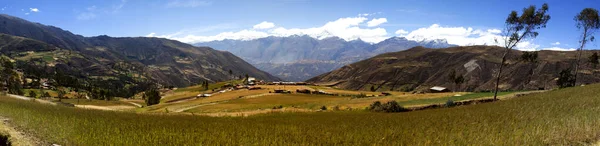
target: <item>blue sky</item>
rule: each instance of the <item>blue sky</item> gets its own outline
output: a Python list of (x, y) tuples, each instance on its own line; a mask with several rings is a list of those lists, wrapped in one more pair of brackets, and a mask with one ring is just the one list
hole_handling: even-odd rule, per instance
[[(86, 36), (106, 35), (123, 37), (130, 36), (143, 36), (164, 37), (190, 43), (226, 39), (252, 39), (269, 36), (287, 36), (297, 34), (305, 34), (318, 38), (337, 36), (347, 40), (360, 39), (374, 43), (393, 36), (403, 36), (414, 40), (446, 38), (449, 43), (462, 45), (483, 44), (494, 44), (494, 38), (499, 37), (497, 32), (503, 28), (506, 16), (512, 10), (519, 10), (530, 5), (540, 5), (547, 2), (550, 8), (549, 13), (552, 17), (547, 27), (541, 30), (539, 37), (526, 41), (519, 46), (522, 50), (541, 49), (567, 49), (577, 47), (579, 35), (572, 18), (581, 10), (588, 7), (600, 9), (600, 0), (551, 0), (547, 1), (533, 0), (488, 0), (386, 0), (281, 0), (277, 1), (265, 0), (167, 0), (163, 1), (153, 0), (60, 0), (56, 1), (44, 0), (4, 0), (0, 3), (1, 13), (12, 15), (31, 21), (55, 26)], [(587, 49), (600, 48), (599, 43), (595, 42), (588, 45)]]

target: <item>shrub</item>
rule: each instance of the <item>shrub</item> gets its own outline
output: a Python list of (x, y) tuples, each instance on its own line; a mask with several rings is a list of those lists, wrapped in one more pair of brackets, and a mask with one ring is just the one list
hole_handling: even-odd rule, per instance
[(51, 95), (47, 92), (44, 92), (42, 96), (42, 97), (49, 98), (50, 96)]
[(569, 67), (568, 69), (562, 70), (559, 74), (558, 81), (557, 79), (556, 84), (560, 87), (558, 88), (562, 88), (573, 87), (575, 84), (575, 78), (573, 74), (572, 75), (571, 70)]
[(445, 106), (448, 107), (452, 107), (456, 105), (454, 101), (450, 99), (446, 102)]
[(153, 88), (148, 91), (144, 93), (146, 98), (146, 104), (149, 106), (154, 105), (159, 103), (161, 98), (160, 93), (156, 88)]
[(400, 105), (395, 101), (390, 101), (384, 104), (380, 104), (382, 103), (378, 101), (375, 101), (374, 103), (370, 105), (368, 109), (371, 111), (378, 112), (386, 112), (390, 113), (397, 112), (404, 112), (409, 110), (405, 108)]
[(368, 109), (368, 110), (373, 111), (378, 111), (376, 112), (383, 111), (383, 107), (380, 101), (376, 101), (370, 105)]
[(29, 97), (36, 98), (37, 96), (37, 95), (33, 90), (29, 92)]
[(334, 112), (335, 111), (339, 111), (340, 109), (341, 108), (337, 105), (333, 107)]
[(319, 109), (322, 110), (327, 110), (327, 107), (325, 106), (323, 106)]
[(10, 146), (12, 145), (10, 139), (10, 135), (5, 135), (0, 133), (0, 145), (3, 146)]
[(271, 109), (282, 109), (284, 107), (281, 105), (277, 106), (275, 106)]

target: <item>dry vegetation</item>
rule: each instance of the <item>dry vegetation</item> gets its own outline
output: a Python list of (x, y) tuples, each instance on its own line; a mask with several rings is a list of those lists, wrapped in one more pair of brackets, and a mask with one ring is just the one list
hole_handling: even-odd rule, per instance
[[(199, 144), (208, 145), (243, 145), (248, 144), (265, 145), (444, 145), (567, 145), (591, 143), (596, 142), (600, 134), (600, 98), (598, 98), (600, 85), (590, 85), (584, 87), (570, 88), (531, 95), (498, 102), (466, 106), (401, 113), (374, 113), (361, 111), (341, 112), (295, 113), (272, 114), (247, 117), (211, 117), (184, 115), (143, 114), (89, 110), (56, 106), (52, 106), (0, 97), (0, 116), (11, 118), (11, 123), (50, 142), (66, 145), (193, 145)], [(269, 100), (259, 98), (254, 99)]]

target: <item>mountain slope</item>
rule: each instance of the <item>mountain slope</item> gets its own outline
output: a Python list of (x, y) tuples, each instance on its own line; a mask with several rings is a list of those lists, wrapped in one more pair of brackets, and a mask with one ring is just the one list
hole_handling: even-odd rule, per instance
[[(380, 91), (399, 90), (424, 89), (434, 86), (443, 86), (457, 90), (480, 91), (488, 91), (493, 90), (495, 76), (500, 60), (504, 48), (488, 46), (470, 46), (468, 47), (455, 47), (443, 49), (430, 49), (418, 47), (403, 51), (383, 54), (355, 63), (348, 65), (334, 71), (320, 75), (309, 80), (308, 82), (333, 85), (340, 88), (358, 90), (368, 90), (372, 86)], [(547, 89), (556, 88), (555, 80), (558, 76), (559, 72), (570, 67), (575, 59), (575, 52), (543, 51), (539, 51), (537, 64), (520, 60), (521, 51), (512, 50), (502, 75), (500, 88), (504, 90)], [(600, 82), (600, 75), (597, 69), (592, 69), (591, 64), (585, 63), (582, 68), (577, 80), (586, 84)], [(455, 71), (457, 75), (463, 75), (466, 79), (465, 83), (456, 87), (447, 79), (451, 71)], [(583, 52), (583, 56), (590, 56), (592, 51)]]
[(397, 37), (393, 37), (376, 44), (369, 44), (359, 39), (357, 40), (347, 41), (337, 37), (331, 37), (323, 39), (316, 39), (305, 35), (300, 37), (296, 35), (288, 37), (269, 37), (246, 41), (238, 40), (230, 40), (216, 41), (194, 44), (197, 46), (209, 46), (217, 49), (231, 52), (242, 58), (260, 69), (268, 72), (285, 80), (294, 81), (303, 81), (315, 76), (338, 68), (344, 65), (374, 56), (378, 54), (403, 50), (417, 46), (423, 46), (433, 48), (442, 48), (454, 46), (442, 40), (426, 41), (412, 41), (405, 38)]
[[(86, 37), (74, 34), (56, 27), (33, 23), (16, 17), (5, 15), (0, 15), (0, 33), (21, 37), (30, 38), (69, 52), (80, 55), (100, 68), (107, 68), (112, 69), (117, 66), (128, 68), (126, 70), (134, 70), (149, 79), (157, 82), (163, 85), (186, 86), (200, 83), (204, 81), (214, 82), (234, 79), (246, 74), (260, 79), (271, 80), (277, 80), (279, 79), (255, 68), (241, 59), (228, 52), (219, 51), (206, 47), (195, 47), (191, 45), (168, 39), (136, 37), (116, 38), (106, 36)], [(125, 70), (118, 70), (109, 71), (104, 69), (105, 75), (115, 74), (111, 77)], [(83, 71), (87, 74), (94, 74), (93, 72)]]

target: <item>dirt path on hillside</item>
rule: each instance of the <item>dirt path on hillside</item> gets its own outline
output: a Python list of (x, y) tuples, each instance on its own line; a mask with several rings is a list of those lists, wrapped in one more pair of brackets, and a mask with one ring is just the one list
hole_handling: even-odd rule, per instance
[(40, 99), (37, 99), (23, 96), (10, 94), (7, 94), (7, 96), (17, 99), (23, 100), (27, 100), (29, 101), (33, 100), (40, 103), (53, 105), (57, 105), (57, 104), (53, 102)]
[(124, 110), (136, 108), (137, 107), (124, 105), (112, 106), (104, 106), (88, 105), (75, 105), (75, 107), (87, 109), (103, 110), (114, 111)]
[(279, 113), (292, 112), (290, 113), (297, 112), (316, 112), (320, 110), (315, 110), (296, 108), (284, 108), (282, 109), (264, 109), (247, 111), (233, 112), (226, 112), (206, 113), (193, 113), (193, 115), (209, 116), (214, 117), (246, 117), (260, 114)]
[(19, 146), (27, 146), (46, 145), (50, 145), (38, 139), (29, 134), (20, 131), (11, 126), (10, 122), (9, 124), (10, 119), (2, 117), (0, 117), (0, 134), (7, 134), (10, 136), (10, 140), (12, 144), (12, 145)]
[(133, 102), (126, 102), (129, 103), (139, 108), (142, 108), (143, 106), (137, 103)]

